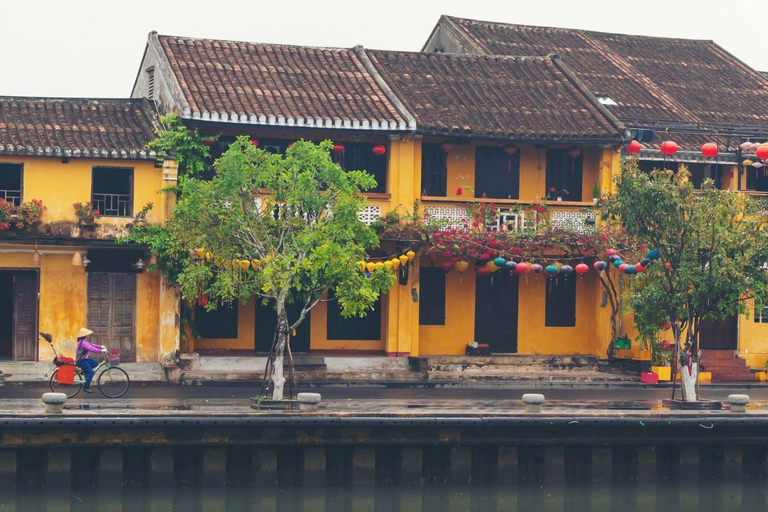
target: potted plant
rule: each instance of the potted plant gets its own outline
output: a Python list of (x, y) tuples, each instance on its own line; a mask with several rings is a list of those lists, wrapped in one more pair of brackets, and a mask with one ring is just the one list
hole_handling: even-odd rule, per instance
[(9, 202), (2, 198), (0, 198), (0, 230), (5, 230), (11, 228), (11, 220), (13, 213), (13, 205)]
[(100, 212), (94, 208), (92, 202), (82, 203), (73, 203), (76, 217), (79, 219), (80, 224), (84, 226), (93, 226), (95, 222), (95, 219), (100, 218)]
[(593, 203), (597, 203), (600, 197), (600, 189), (597, 181), (595, 181), (594, 184), (592, 194), (593, 199)]
[(554, 199), (558, 201), (562, 201), (569, 195), (569, 191), (566, 189), (557, 189), (554, 187), (550, 187), (547, 195), (547, 199), (550, 200)]
[(33, 226), (41, 222), (43, 213), (46, 209), (41, 200), (32, 199), (17, 208), (15, 220), (15, 227), (21, 229)]
[(146, 216), (149, 211), (153, 209), (153, 202), (149, 202), (141, 208), (137, 213), (134, 219), (135, 222), (146, 222)]
[(653, 360), (652, 372), (659, 376), (659, 381), (667, 381), (671, 380), (671, 362), (673, 345), (668, 340), (661, 340), (658, 344), (654, 344), (653, 351)]
[(490, 356), (490, 345), (483, 343), (478, 343), (474, 341), (467, 344), (465, 351), (466, 355), (475, 356)]

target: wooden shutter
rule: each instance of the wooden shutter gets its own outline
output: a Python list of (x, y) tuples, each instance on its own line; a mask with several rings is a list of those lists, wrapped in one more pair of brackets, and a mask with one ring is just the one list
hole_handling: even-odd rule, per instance
[(519, 151), (510, 156), (506, 155), (500, 147), (478, 146), (475, 150), (475, 197), (482, 197), (504, 199), (519, 199), (519, 171), (520, 155)]
[(445, 325), (446, 285), (446, 275), (445, 271), (438, 267), (424, 267), (420, 269), (419, 279), (420, 287), (419, 310), (419, 325)]
[(36, 360), (37, 336), (37, 275), (33, 272), (21, 272), (14, 275), (14, 288), (13, 292), (14, 300), (13, 308), (14, 312), (13, 334), (14, 340), (14, 360), (21, 361), (32, 361)]
[(422, 143), (422, 187), (424, 195), (431, 196), (445, 197), (447, 194), (447, 168), (446, 155), (438, 143)]
[(111, 273), (95, 273), (88, 273), (88, 328), (95, 332), (90, 338), (93, 343), (107, 346), (110, 351), (118, 347), (122, 360), (128, 362), (136, 360), (135, 328), (136, 280), (135, 274)]
[(549, 327), (574, 327), (576, 322), (576, 277), (570, 276), (567, 278), (561, 277), (551, 280), (547, 283), (545, 325)]

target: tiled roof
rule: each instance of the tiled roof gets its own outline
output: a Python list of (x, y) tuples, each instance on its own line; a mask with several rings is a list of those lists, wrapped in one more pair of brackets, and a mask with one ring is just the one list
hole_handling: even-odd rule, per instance
[(739, 126), (747, 125), (768, 127), (768, 80), (765, 75), (752, 69), (712, 41), (626, 35), (568, 29), (527, 26), (470, 20), (444, 16), (439, 23), (449, 24), (454, 31), (461, 34), (468, 47), (482, 53), (504, 55), (546, 55), (553, 52), (558, 53), (564, 61), (588, 86), (592, 93), (608, 96), (619, 105), (608, 108), (621, 120), (637, 120), (639, 125), (644, 120), (683, 120), (691, 122)]
[(567, 69), (557, 57), (510, 57), (382, 51), (366, 50), (366, 54), (389, 86), (416, 119), (418, 132), (451, 135), (466, 135), (523, 140), (619, 141), (624, 128), (593, 98), (589, 98), (579, 89), (580, 83)]
[(125, 99), (68, 99), (9, 97), (0, 97), (0, 154), (8, 155), (134, 159), (155, 159), (155, 152), (145, 150), (146, 144), (155, 138), (153, 120), (146, 101)]
[(377, 84), (353, 50), (290, 46), (162, 36), (157, 38), (191, 109), (181, 114), (186, 118), (271, 125), (391, 130), (409, 129), (407, 122)]

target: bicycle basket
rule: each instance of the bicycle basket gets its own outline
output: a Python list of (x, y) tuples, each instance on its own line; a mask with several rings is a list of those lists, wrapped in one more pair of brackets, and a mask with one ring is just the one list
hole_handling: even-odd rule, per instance
[(59, 384), (73, 384), (76, 370), (75, 364), (71, 363), (66, 363), (59, 366), (57, 374), (57, 380)]
[(111, 366), (118, 366), (120, 363), (120, 358), (119, 351), (118, 353), (116, 348), (113, 352), (107, 355), (107, 360)]

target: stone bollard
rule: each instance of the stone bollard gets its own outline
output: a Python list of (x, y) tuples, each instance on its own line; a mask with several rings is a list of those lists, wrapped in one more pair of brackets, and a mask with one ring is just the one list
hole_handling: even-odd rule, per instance
[(63, 406), (67, 399), (66, 394), (62, 393), (44, 393), (42, 396), (42, 400), (45, 405), (45, 412), (49, 414), (57, 414), (63, 412)]
[(316, 412), (318, 409), (318, 405), (321, 400), (321, 395), (318, 393), (297, 393), (297, 399), (299, 406), (301, 412)]
[(541, 405), (545, 400), (544, 394), (525, 394), (522, 396), (522, 400), (526, 408), (526, 412), (535, 413), (541, 412)]
[(739, 412), (741, 413), (746, 412), (746, 406), (749, 402), (750, 398), (748, 395), (738, 394), (732, 394), (728, 396), (728, 402), (730, 403), (732, 412)]

